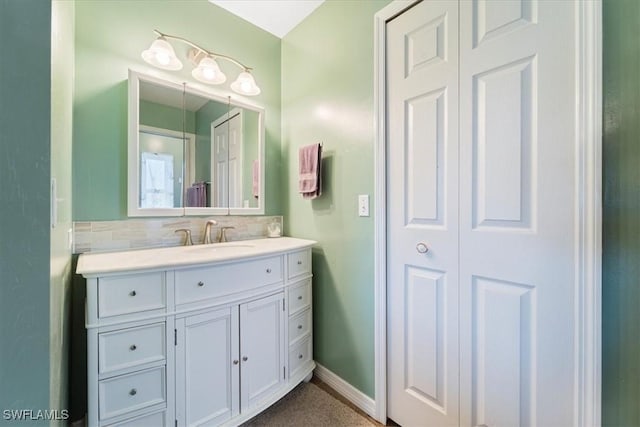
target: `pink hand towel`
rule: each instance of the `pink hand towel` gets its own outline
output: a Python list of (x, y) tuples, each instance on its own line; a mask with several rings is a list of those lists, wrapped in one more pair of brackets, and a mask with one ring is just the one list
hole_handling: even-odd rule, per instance
[(299, 191), (305, 199), (312, 199), (321, 195), (321, 169), (322, 149), (321, 144), (317, 143), (306, 146), (300, 148), (299, 153)]
[(254, 198), (259, 198), (259, 164), (258, 160), (254, 160), (253, 162), (252, 169), (252, 193)]

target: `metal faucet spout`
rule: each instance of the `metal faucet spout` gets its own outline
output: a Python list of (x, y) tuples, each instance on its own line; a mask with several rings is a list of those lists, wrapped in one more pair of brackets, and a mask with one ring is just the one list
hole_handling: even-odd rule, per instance
[(203, 244), (208, 244), (213, 243), (212, 239), (211, 238), (211, 226), (213, 225), (217, 225), (217, 221), (213, 220), (209, 220), (206, 222), (204, 234)]

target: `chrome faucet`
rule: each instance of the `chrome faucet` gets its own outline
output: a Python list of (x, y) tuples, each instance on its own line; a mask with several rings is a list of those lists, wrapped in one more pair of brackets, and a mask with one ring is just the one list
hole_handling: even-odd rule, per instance
[(217, 225), (217, 221), (213, 220), (209, 220), (206, 222), (204, 234), (203, 244), (208, 244), (213, 243), (212, 239), (211, 238), (211, 226), (213, 225)]
[(221, 227), (220, 230), (218, 241), (219, 242), (227, 242), (228, 240), (226, 235), (226, 231), (229, 229), (233, 229), (236, 227), (230, 226), (226, 227)]
[(191, 236), (191, 231), (188, 229), (177, 229), (179, 230), (175, 230), (175, 233), (183, 232), (185, 233), (185, 237), (184, 246), (194, 245), (193, 244)]

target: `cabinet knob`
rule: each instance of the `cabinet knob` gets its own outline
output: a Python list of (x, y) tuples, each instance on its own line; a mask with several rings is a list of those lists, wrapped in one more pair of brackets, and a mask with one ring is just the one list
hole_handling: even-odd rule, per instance
[(302, 263), (302, 260), (298, 260), (297, 263), (297, 265), (302, 265), (303, 261)]
[(271, 273), (272, 272), (271, 268), (267, 268), (266, 271), (267, 273)]
[(302, 325), (300, 323), (298, 326), (299, 331), (300, 330), (302, 329)]
[(302, 359), (303, 357), (303, 355), (301, 354), (299, 354), (298, 359)]
[(134, 396), (137, 394), (137, 390), (134, 388), (129, 391), (129, 395)]
[(134, 290), (132, 290), (129, 294), (129, 296), (133, 297), (137, 295), (136, 291)]
[(138, 347), (134, 344), (135, 345), (131, 345), (129, 349), (131, 350), (129, 351), (135, 351), (137, 348)]
[(240, 360), (233, 360), (233, 364), (236, 365), (238, 365), (239, 361)]
[(203, 287), (204, 286), (204, 282), (200, 281), (199, 281), (197, 285), (200, 287)]
[(302, 298), (302, 295), (299, 295), (297, 299), (300, 300), (302, 300), (303, 296)]
[(245, 363), (248, 359), (248, 357), (247, 356), (243, 356), (242, 359)]

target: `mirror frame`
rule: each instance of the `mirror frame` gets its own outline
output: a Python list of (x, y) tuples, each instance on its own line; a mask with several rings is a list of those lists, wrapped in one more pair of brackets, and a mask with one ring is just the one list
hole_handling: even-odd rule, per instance
[[(185, 82), (184, 84), (162, 77), (154, 76), (129, 69), (128, 78), (128, 121), (127, 162), (128, 166), (127, 179), (127, 213), (129, 217), (165, 217), (188, 216), (239, 215), (264, 215), (265, 209), (265, 150), (264, 108), (237, 98), (232, 98), (232, 96), (195, 83)], [(258, 112), (258, 157), (260, 166), (259, 177), (259, 189), (258, 206), (246, 208), (238, 207), (206, 207), (146, 208), (139, 208), (140, 190), (139, 166), (140, 162), (139, 149), (139, 120), (140, 116), (139, 101), (140, 81), (143, 81), (168, 88), (177, 90), (182, 93), (195, 95), (222, 103), (229, 103), (231, 108), (242, 108)], [(182, 161), (187, 162), (188, 158)]]

